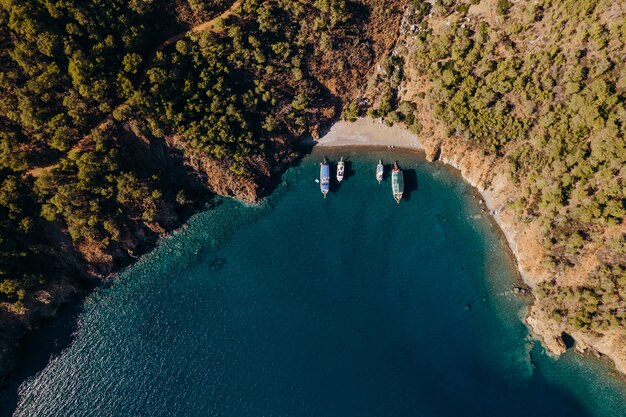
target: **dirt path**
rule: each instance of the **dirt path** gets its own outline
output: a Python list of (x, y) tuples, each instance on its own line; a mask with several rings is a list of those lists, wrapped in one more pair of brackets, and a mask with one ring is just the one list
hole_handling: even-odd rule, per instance
[(231, 7), (220, 15), (206, 22), (202, 23), (187, 30), (171, 37), (157, 47), (156, 51), (160, 51), (182, 39), (190, 32), (201, 32), (207, 30), (214, 30), (217, 22), (225, 19), (235, 12), (242, 4), (244, 0), (236, 0), (231, 6)]

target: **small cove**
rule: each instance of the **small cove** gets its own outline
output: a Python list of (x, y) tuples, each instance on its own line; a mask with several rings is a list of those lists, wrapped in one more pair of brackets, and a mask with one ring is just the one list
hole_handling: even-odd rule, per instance
[[(316, 182), (318, 150), (288, 172), (278, 190), (261, 207), (247, 207), (227, 199), (216, 209), (198, 215), (184, 228), (127, 271), (110, 287), (100, 289), (86, 299), (75, 341), (39, 374), (23, 386), (17, 415), (282, 415), (305, 416), (462, 415), (623, 416), (626, 393), (622, 384), (608, 377), (604, 365), (569, 352), (557, 361), (547, 356), (522, 323), (525, 303), (511, 292), (517, 274), (503, 238), (480, 207), (471, 187), (439, 164), (428, 164), (417, 156), (380, 151), (341, 151), (350, 161), (345, 180), (323, 201)], [(399, 206), (391, 198), (388, 179), (380, 186), (374, 180), (374, 160), (398, 158), (407, 176), (407, 197)], [(338, 153), (322, 151), (336, 161)]]

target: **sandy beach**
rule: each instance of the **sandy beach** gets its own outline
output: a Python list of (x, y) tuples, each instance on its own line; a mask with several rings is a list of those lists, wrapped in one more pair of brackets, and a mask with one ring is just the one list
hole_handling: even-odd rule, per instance
[(333, 125), (329, 132), (313, 143), (317, 146), (329, 147), (350, 146), (379, 146), (409, 149), (414, 150), (421, 150), (422, 147), (416, 135), (404, 128), (396, 126), (388, 126), (381, 122), (367, 118), (361, 118), (354, 122), (341, 121)]

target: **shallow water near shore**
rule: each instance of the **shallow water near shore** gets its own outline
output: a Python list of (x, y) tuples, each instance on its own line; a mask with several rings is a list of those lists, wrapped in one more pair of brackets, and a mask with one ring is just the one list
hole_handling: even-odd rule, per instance
[[(527, 416), (626, 417), (626, 387), (601, 363), (569, 352), (558, 360), (547, 356), (522, 323), (526, 304), (511, 291), (517, 275), (505, 242), (481, 207), (472, 188), (443, 166), (424, 162), (419, 156), (370, 151), (366, 154), (341, 150), (348, 163), (345, 181), (322, 200), (318, 183), (320, 150), (286, 173), (277, 191), (260, 207), (248, 207), (227, 199), (218, 208), (195, 216), (186, 228), (161, 242), (158, 248), (122, 274), (112, 286), (95, 291), (84, 303), (75, 340), (40, 373), (22, 385), (16, 416)], [(388, 177), (380, 186), (374, 179), (375, 161), (381, 157), (387, 164), (396, 157), (405, 171), (407, 194), (400, 205), (393, 200)], [(336, 160), (340, 154), (325, 149), (324, 154)]]

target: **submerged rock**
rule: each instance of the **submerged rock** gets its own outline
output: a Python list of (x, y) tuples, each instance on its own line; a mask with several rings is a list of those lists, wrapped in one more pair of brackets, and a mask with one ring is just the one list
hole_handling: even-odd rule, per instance
[(529, 293), (528, 289), (521, 287), (516, 286), (515, 288), (514, 286), (514, 293), (516, 294), (525, 295)]

